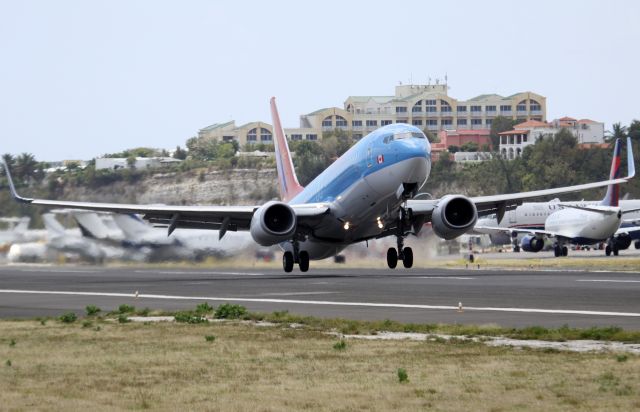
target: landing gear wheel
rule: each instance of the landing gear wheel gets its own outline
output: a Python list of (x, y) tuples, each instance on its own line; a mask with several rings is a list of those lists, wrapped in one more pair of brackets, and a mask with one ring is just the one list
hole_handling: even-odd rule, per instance
[(293, 254), (288, 251), (283, 254), (283, 267), (284, 271), (288, 273), (292, 271), (293, 270), (294, 262)]
[(614, 256), (618, 256), (619, 254), (619, 249), (617, 245), (615, 245), (612, 247), (612, 251)]
[(562, 249), (562, 256), (566, 257), (567, 255), (568, 257), (568, 248), (565, 246), (563, 246)]
[(398, 256), (397, 252), (395, 248), (389, 248), (387, 252), (387, 263), (389, 268), (391, 269), (395, 269), (397, 265), (398, 261)]
[(514, 245), (513, 250), (513, 252), (518, 253), (520, 252), (520, 246), (518, 245)]
[(413, 265), (413, 253), (411, 247), (405, 247), (403, 250), (403, 263), (404, 267), (408, 269), (412, 267)]
[(605, 250), (605, 252), (606, 256), (610, 256), (612, 251), (610, 245), (606, 245)]
[(309, 268), (309, 255), (307, 251), (300, 251), (299, 254), (299, 267), (301, 272), (307, 272)]
[(555, 245), (554, 248), (554, 256), (556, 257), (560, 257), (562, 253), (561, 248), (557, 245)]
[(634, 244), (635, 249), (640, 249), (640, 241), (636, 241)]

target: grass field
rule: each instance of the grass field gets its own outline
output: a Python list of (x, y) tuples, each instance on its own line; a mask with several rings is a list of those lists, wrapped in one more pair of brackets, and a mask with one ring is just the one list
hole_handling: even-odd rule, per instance
[[(423, 342), (347, 340), (343, 346), (339, 339), (328, 335), (317, 325), (291, 329), (287, 323), (265, 326), (238, 322), (184, 323), (123, 323), (94, 319), (66, 324), (56, 320), (40, 321), (0, 321), (0, 410), (219, 410), (260, 411), (305, 410), (351, 411), (356, 410), (470, 410), (477, 411), (546, 410), (640, 410), (640, 357), (628, 354), (600, 353), (578, 353), (489, 347), (483, 344), (460, 340)], [(407, 380), (401, 383), (399, 369), (405, 369)]]

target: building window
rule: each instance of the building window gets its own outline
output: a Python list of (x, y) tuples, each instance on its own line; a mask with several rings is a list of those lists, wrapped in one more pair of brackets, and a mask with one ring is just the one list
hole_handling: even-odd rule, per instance
[(444, 100), (440, 100), (441, 112), (445, 113), (449, 113), (452, 111), (451, 107), (448, 102)]
[(266, 128), (262, 128), (260, 129), (261, 137), (261, 141), (272, 141), (272, 136), (271, 132), (267, 129)]
[(322, 122), (322, 127), (332, 127), (333, 125), (331, 117), (326, 117)]
[(481, 125), (482, 123), (482, 119), (471, 119), (471, 124), (474, 125)]
[(493, 121), (493, 119), (486, 119), (485, 123), (487, 126), (491, 126), (491, 125)]
[(247, 139), (246, 137), (247, 142), (256, 142), (257, 140), (257, 129), (255, 128), (253, 129), (251, 129), (247, 134)]
[(429, 106), (430, 105), (434, 106), (436, 105), (436, 101), (434, 98), (433, 100), (427, 99), (429, 100), (425, 100), (425, 104)]
[(352, 122), (352, 126), (355, 127), (362, 127), (362, 121), (360, 120), (353, 120)]
[(306, 134), (306, 140), (313, 140), (313, 141), (317, 140), (317, 134)]
[(500, 111), (503, 112), (511, 112), (512, 110), (512, 106), (510, 105), (501, 105), (500, 107)]
[(476, 106), (471, 106), (470, 111), (473, 112), (481, 112), (482, 110), (482, 106), (480, 106), (474, 105)]
[(496, 110), (496, 106), (494, 105), (490, 105), (486, 106), (486, 111), (489, 112), (495, 112)]
[(527, 134), (523, 134), (522, 137), (522, 142), (525, 143), (526, 143), (528, 139), (528, 135)]
[(347, 120), (340, 116), (336, 116), (336, 127), (347, 127)]
[(526, 100), (522, 100), (517, 106), (517, 111), (526, 111), (527, 109), (526, 104)]
[(458, 113), (467, 112), (467, 106), (457, 106), (457, 111)]
[(422, 126), (423, 123), (422, 120), (419, 120), (416, 119), (412, 120), (412, 125), (417, 126)]
[(417, 106), (413, 106), (412, 111), (412, 113), (420, 113), (422, 112), (422, 108), (423, 107), (415, 105)]
[(457, 119), (457, 125), (460, 126), (466, 126), (467, 124), (467, 119)]
[(396, 106), (396, 113), (406, 113), (407, 111), (407, 107), (402, 107), (398, 106), (397, 108)]
[(360, 133), (354, 133), (352, 136), (352, 137), (354, 140), (358, 140), (362, 138), (362, 134)]
[(381, 120), (381, 126), (385, 126), (393, 123), (393, 121), (391, 120)]
[(452, 126), (452, 120), (450, 119), (444, 119), (441, 121), (441, 125), (444, 126)]
[(369, 127), (376, 127), (377, 125), (377, 120), (366, 120), (366, 126)]
[(235, 138), (234, 136), (223, 136), (222, 140), (224, 141), (222, 142), (230, 142), (236, 139)]
[(298, 141), (302, 140), (302, 134), (291, 134), (290, 136), (290, 140), (294, 141)]
[(437, 120), (433, 119), (431, 119), (427, 121), (427, 124), (430, 126), (437, 126), (438, 123)]
[(426, 109), (426, 111), (431, 113), (436, 112), (437, 112), (437, 107), (435, 106), (427, 106)]

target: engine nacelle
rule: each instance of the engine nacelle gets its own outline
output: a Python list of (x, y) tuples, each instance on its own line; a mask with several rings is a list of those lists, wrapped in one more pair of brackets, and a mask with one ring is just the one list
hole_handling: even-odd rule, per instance
[(262, 246), (271, 246), (290, 239), (296, 230), (297, 224), (296, 214), (290, 206), (284, 203), (275, 201), (272, 201), (265, 204), (255, 211), (252, 218), (250, 226), (250, 233), (255, 241)]
[(478, 216), (476, 206), (469, 198), (459, 195), (449, 195), (442, 198), (438, 203), (432, 214), (432, 227), (434, 232), (440, 237), (449, 240), (457, 237), (467, 232), (473, 228), (477, 221)]
[(632, 240), (630, 235), (625, 233), (619, 235), (614, 237), (614, 241), (619, 250), (625, 250), (629, 248)]
[(542, 250), (544, 246), (544, 240), (533, 235), (527, 235), (522, 238), (521, 245), (522, 249), (527, 252), (538, 252)]

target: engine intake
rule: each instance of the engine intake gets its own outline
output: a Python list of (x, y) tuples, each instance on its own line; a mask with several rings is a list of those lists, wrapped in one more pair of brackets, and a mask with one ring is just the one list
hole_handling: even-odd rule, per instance
[(440, 237), (449, 240), (457, 237), (467, 232), (473, 228), (476, 223), (478, 216), (475, 204), (467, 197), (460, 195), (450, 195), (442, 198), (438, 203), (432, 214), (432, 227), (434, 232)]
[(255, 241), (262, 246), (271, 246), (290, 239), (295, 232), (297, 227), (297, 221), (295, 211), (288, 205), (281, 202), (271, 201), (262, 206), (255, 211), (252, 218), (250, 226), (250, 233)]
[(522, 238), (521, 245), (522, 249), (527, 252), (532, 252), (536, 253), (542, 250), (544, 246), (544, 240), (533, 235), (527, 235)]

